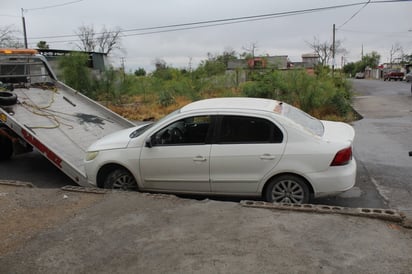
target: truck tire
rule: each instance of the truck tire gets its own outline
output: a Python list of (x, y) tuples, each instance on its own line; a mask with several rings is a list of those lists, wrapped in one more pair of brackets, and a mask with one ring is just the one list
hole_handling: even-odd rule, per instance
[(8, 106), (13, 105), (17, 103), (17, 96), (15, 93), (7, 91), (4, 91), (0, 92), (0, 105), (4, 106)]
[(0, 135), (0, 161), (4, 161), (10, 159), (13, 153), (13, 145), (11, 140), (5, 136)]

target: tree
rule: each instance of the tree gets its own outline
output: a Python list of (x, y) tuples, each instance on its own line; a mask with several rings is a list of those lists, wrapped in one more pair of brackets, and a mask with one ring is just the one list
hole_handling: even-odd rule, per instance
[(369, 54), (364, 55), (361, 61), (365, 67), (375, 68), (378, 66), (379, 66), (381, 56), (380, 55), (380, 54), (375, 51), (373, 51)]
[(375, 68), (379, 65), (380, 59), (381, 58), (380, 54), (375, 51), (371, 51), (373, 52), (364, 55), (360, 61), (354, 63), (352, 62), (347, 64), (343, 67), (343, 71), (348, 74), (352, 74), (353, 75), (358, 72), (364, 72), (366, 68), (367, 67), (371, 68)]
[[(333, 54), (333, 46), (330, 42), (324, 41), (326, 42), (320, 42), (318, 38), (314, 36), (314, 39), (312, 43), (307, 42), (307, 43), (312, 50), (319, 56), (320, 62), (323, 66), (325, 66), (330, 63), (329, 62)], [(335, 56), (338, 54), (346, 54), (347, 50), (343, 48), (342, 43), (340, 40), (336, 40), (335, 43)]]
[(402, 63), (405, 64), (412, 64), (412, 54), (403, 54), (402, 59)]
[(258, 47), (256, 42), (254, 42), (247, 46), (242, 47), (242, 48), (245, 52), (241, 54), (242, 57), (247, 59), (248, 58), (254, 58), (255, 56), (256, 51)]
[(120, 35), (121, 31), (118, 27), (112, 30), (109, 30), (104, 27), (102, 29), (99, 33), (96, 33), (93, 25), (87, 26), (83, 25), (78, 28), (78, 30), (76, 33), (81, 43), (76, 44), (78, 48), (84, 51), (88, 52), (92, 52), (97, 50), (100, 52), (108, 54), (115, 49), (120, 49)]
[(0, 27), (0, 47), (7, 48), (16, 48), (23, 47), (23, 45), (17, 37), (16, 34), (18, 33), (14, 28), (12, 25), (10, 25), (6, 26)]
[(60, 59), (59, 66), (62, 71), (63, 79), (66, 84), (81, 92), (86, 94), (90, 97), (91, 79), (90, 73), (87, 67), (88, 58), (89, 58), (87, 54), (81, 53), (72, 53), (71, 55), (65, 56)]
[(216, 60), (224, 64), (226, 68), (227, 68), (229, 61), (236, 60), (237, 60), (236, 51), (232, 49), (227, 49), (220, 55), (216, 56)]
[(403, 54), (403, 49), (401, 45), (397, 42), (396, 43), (392, 45), (390, 50), (389, 52), (389, 56), (390, 60), (389, 60), (391, 67), (395, 60), (401, 58)]
[(146, 72), (144, 68), (140, 68), (136, 70), (135, 69), (134, 75), (137, 76), (145, 76), (146, 74)]
[(210, 77), (216, 75), (222, 74), (225, 72), (227, 65), (225, 65), (223, 56), (215, 55), (208, 53), (207, 56), (208, 56), (207, 60), (205, 60), (201, 61), (197, 69), (195, 74), (199, 77)]
[(102, 30), (97, 38), (97, 43), (99, 51), (99, 52), (103, 52), (107, 54), (109, 54), (112, 50), (121, 48), (120, 47), (120, 35), (121, 31), (119, 27), (117, 27), (113, 30), (109, 30), (104, 27), (103, 26)]
[(156, 59), (154, 62), (156, 69), (152, 74), (154, 78), (155, 77), (164, 80), (172, 80), (173, 78), (173, 68), (167, 66), (167, 64), (164, 60), (160, 59)]
[(49, 49), (49, 46), (46, 41), (39, 41), (37, 44), (37, 48), (42, 49)]

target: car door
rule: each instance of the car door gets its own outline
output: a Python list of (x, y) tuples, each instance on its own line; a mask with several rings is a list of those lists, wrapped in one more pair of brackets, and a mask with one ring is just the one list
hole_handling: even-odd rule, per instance
[(150, 146), (152, 147), (147, 146), (142, 149), (140, 159), (140, 170), (145, 189), (196, 192), (210, 192), (210, 183), (209, 179), (210, 165), (210, 154), (211, 144), (207, 142), (212, 121), (211, 116), (194, 116), (181, 119), (166, 126), (155, 133), (150, 138)]
[(259, 184), (264, 176), (270, 171), (275, 168), (281, 157), (285, 148), (285, 139), (284, 134), (280, 128), (270, 120), (264, 118), (249, 116), (223, 116), (219, 119), (216, 144), (213, 144), (211, 151), (211, 165), (210, 170), (212, 192), (218, 193), (249, 194), (256, 193)]

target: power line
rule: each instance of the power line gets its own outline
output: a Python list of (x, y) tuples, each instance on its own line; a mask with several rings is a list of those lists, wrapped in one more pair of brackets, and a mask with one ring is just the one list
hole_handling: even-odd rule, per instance
[[(363, 9), (369, 4), (389, 3), (400, 2), (406, 2), (412, 0), (392, 0), (372, 1), (367, 1), (348, 4), (330, 6), (307, 9), (290, 11), (248, 16), (236, 17), (220, 19), (201, 21), (177, 24), (173, 24), (141, 28), (136, 28), (124, 30), (120, 30), (121, 37), (126, 37), (148, 35), (153, 34), (187, 30), (212, 27), (248, 22), (273, 19), (276, 18), (300, 15), (311, 13), (320, 12), (334, 9), (338, 9), (362, 5), (362, 7), (356, 12), (345, 22), (339, 28), (345, 25), (351, 20)], [(78, 37), (78, 35), (59, 35), (55, 36), (42, 36), (29, 38), (32, 40), (45, 39), (65, 38)], [(85, 0), (79, 0), (75, 1), (69, 2), (63, 4), (39, 8), (38, 9), (50, 8), (80, 2)], [(51, 42), (56, 43), (77, 42), (81, 40), (77, 39), (73, 40), (52, 41)], [(103, 33), (102, 32), (96, 32), (92, 34), (98, 35)]]
[(65, 6), (76, 3), (84, 1), (85, 0), (77, 0), (75, 1), (67, 2), (59, 4), (47, 6), (35, 8), (25, 9), (22, 10), (26, 11), (30, 11), (41, 10), (54, 8), (59, 7)]
[(336, 29), (338, 29), (342, 27), (348, 23), (350, 21), (364, 9), (371, 1), (372, 0), (370, 0), (366, 3), (356, 12), (347, 20), (340, 26)]
[[(366, 2), (359, 2), (355, 3), (340, 5), (330, 6), (324, 7), (290, 11), (257, 15), (250, 16), (236, 17), (221, 19), (201, 21), (195, 22), (176, 24), (158, 26), (143, 28), (137, 28), (125, 30), (120, 31), (123, 33), (128, 32), (135, 32), (150, 31), (150, 32), (134, 34), (135, 35), (143, 35), (150, 34), (167, 32), (179, 30), (183, 30), (213, 26), (225, 25), (229, 22), (235, 23), (239, 23), (253, 21), (270, 19), (280, 17), (291, 16), (309, 13), (325, 11), (327, 10), (344, 8), (353, 6), (364, 5)], [(30, 39), (41, 39), (62, 38), (77, 37), (77, 35), (60, 35), (58, 36), (48, 36), (34, 37)], [(183, 27), (192, 27), (190, 28), (181, 28)], [(96, 34), (103, 34), (101, 33), (93, 33)], [(165, 31), (164, 29), (170, 29)], [(126, 35), (129, 36), (134, 36), (132, 35)]]

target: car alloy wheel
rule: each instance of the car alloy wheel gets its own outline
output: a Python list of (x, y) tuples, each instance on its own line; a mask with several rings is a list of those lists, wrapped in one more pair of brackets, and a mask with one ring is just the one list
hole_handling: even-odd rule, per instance
[(265, 197), (268, 202), (283, 203), (288, 203), (299, 204), (308, 203), (310, 194), (307, 186), (304, 180), (296, 176), (292, 175), (285, 175), (274, 178), (270, 183), (267, 188)]
[(129, 191), (134, 190), (135, 192), (138, 188), (137, 189), (137, 184), (132, 174), (126, 170), (124, 169), (116, 169), (109, 173), (104, 183), (104, 188), (120, 190)]

